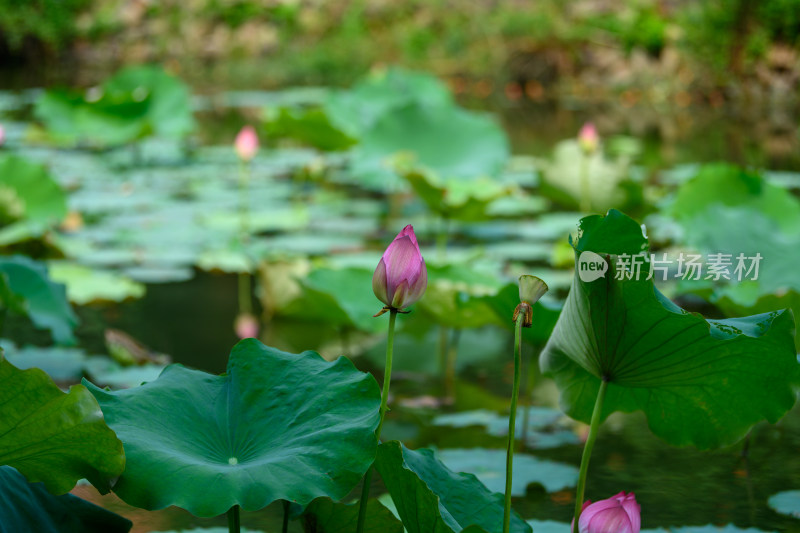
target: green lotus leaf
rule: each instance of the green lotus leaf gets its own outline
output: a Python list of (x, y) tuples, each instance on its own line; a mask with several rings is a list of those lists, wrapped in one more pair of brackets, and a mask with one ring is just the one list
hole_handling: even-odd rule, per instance
[(45, 231), (63, 220), (67, 213), (66, 195), (59, 185), (53, 179), (44, 166), (16, 156), (0, 156), (0, 228), (0, 244), (6, 245), (40, 235)]
[(360, 144), (355, 149), (355, 159), (383, 159), (401, 152), (412, 153), (417, 164), (434, 172), (444, 179), (457, 178), (472, 178), (495, 175), (502, 169), (509, 157), (508, 141), (502, 129), (488, 116), (464, 110), (454, 106), (430, 107), (413, 104), (395, 109), (383, 115), (370, 129), (365, 132)]
[(495, 295), (502, 286), (502, 282), (492, 273), (465, 265), (454, 264), (441, 266), (428, 263), (428, 285), (425, 296), (418, 304), (420, 311), (429, 316), (438, 324), (456, 328), (476, 328), (481, 326), (498, 324), (500, 321), (487, 302), (485, 297)]
[[(713, 206), (720, 204), (727, 207), (741, 207), (760, 212), (779, 225), (780, 229), (787, 232), (796, 232), (800, 225), (800, 202), (790, 192), (767, 181), (758, 173), (740, 168), (734, 165), (722, 163), (703, 165), (693, 178), (681, 186), (674, 200), (667, 210), (670, 215), (688, 226), (692, 224), (694, 217), (703, 213)], [(737, 230), (747, 226), (743, 224), (736, 224)]]
[(354, 327), (364, 331), (381, 331), (385, 329), (385, 323), (372, 316), (380, 310), (382, 305), (370, 290), (374, 269), (356, 268), (335, 269), (327, 268), (319, 268), (310, 272), (300, 283), (302, 290), (300, 297), (288, 305), (280, 312), (284, 315), (313, 321), (319, 320), (342, 326)]
[(75, 385), (66, 393), (62, 392), (41, 369), (20, 370), (0, 357), (0, 380), (4, 384), (0, 391), (0, 465), (9, 465), (17, 469), (31, 482), (44, 482), (48, 490), (57, 494), (68, 493), (79, 479), (86, 478), (102, 492), (107, 492), (114, 479), (122, 473), (125, 463), (122, 444), (105, 422), (97, 402), (83, 385)]
[[(433, 451), (428, 449), (410, 450), (396, 440), (379, 445), (375, 465), (395, 504), (399, 515), (408, 533), (481, 533), (502, 531), (503, 517), (503, 498), (501, 494), (491, 493), (473, 474), (458, 474), (451, 471), (434, 457)], [(531, 533), (531, 528), (514, 512), (511, 518), (511, 531), (517, 533)]]
[(6, 277), (8, 290), (14, 295), (14, 304), (3, 301), (3, 305), (17, 312), (21, 309), (33, 322), (36, 326), (49, 329), (57, 343), (74, 343), (73, 330), (79, 322), (67, 299), (65, 286), (50, 281), (46, 266), (25, 256), (0, 257), (0, 273)]
[(653, 432), (671, 444), (711, 448), (729, 444), (741, 438), (753, 424), (764, 419), (774, 423), (794, 405), (795, 399), (791, 384), (797, 380), (798, 368), (794, 346), (794, 321), (790, 311), (775, 311), (765, 314), (729, 320), (707, 320), (683, 310), (664, 297), (644, 275), (624, 280), (631, 272), (618, 266), (612, 254), (634, 254), (646, 250), (647, 242), (637, 222), (612, 209), (606, 217), (590, 216), (581, 220), (579, 238), (574, 244), (577, 264), (581, 252), (593, 252), (609, 266), (605, 275), (591, 281), (582, 281), (577, 267), (571, 290), (552, 335), (540, 358), (541, 369), (554, 377), (561, 392), (561, 405), (567, 414), (586, 423), (590, 420), (601, 379), (609, 382), (601, 417), (616, 411), (643, 411)]
[(109, 425), (116, 430), (125, 446), (128, 464), (113, 490), (130, 505), (154, 511), (174, 504), (198, 516), (216, 516), (239, 504), (246, 511), (256, 511), (279, 499), (305, 504), (320, 496), (342, 499), (358, 482), (374, 458), (380, 394), (375, 378), (356, 370), (346, 357), (329, 363), (313, 352), (290, 354), (265, 346), (253, 338), (239, 342), (231, 352), (226, 375), (217, 376), (171, 364), (156, 380), (133, 389), (112, 392), (87, 384), (100, 403)]
[(332, 125), (325, 111), (319, 108), (301, 109), (286, 107), (282, 107), (276, 110), (268, 109), (267, 118), (267, 133), (270, 138), (290, 138), (325, 151), (334, 151), (345, 150), (357, 142), (345, 133)]
[(180, 138), (191, 132), (195, 125), (191, 107), (191, 96), (189, 87), (179, 79), (169, 74), (158, 66), (135, 66), (122, 69), (103, 84), (104, 91), (113, 95), (132, 96), (135, 101), (143, 95), (149, 103), (146, 111), (147, 125), (156, 135), (173, 138)]
[[(800, 311), (800, 280), (796, 274), (796, 266), (800, 260), (800, 233), (785, 233), (770, 215), (750, 207), (737, 206), (733, 207), (716, 204), (697, 214), (684, 223), (687, 230), (686, 243), (692, 248), (709, 255), (722, 253), (730, 254), (730, 265), (728, 269), (731, 280), (681, 280), (679, 286), (680, 290), (701, 295), (719, 307), (728, 316), (752, 313), (760, 313), (779, 308), (791, 308), (796, 316)], [(735, 273), (739, 254), (743, 254), (745, 269), (754, 264), (751, 258), (760, 256), (757, 271)], [(795, 340), (800, 347), (800, 331)]]
[[(318, 498), (311, 503), (300, 517), (304, 533), (351, 533), (356, 530), (359, 510), (359, 504), (347, 504), (335, 502), (328, 498)], [(364, 533), (403, 533), (403, 524), (379, 501), (371, 498), (367, 503), (367, 510)]]
[(58, 143), (84, 143), (102, 147), (124, 144), (152, 135), (163, 137), (180, 138), (189, 133), (194, 126), (189, 90), (187, 86), (158, 67), (142, 66), (123, 69), (99, 86), (85, 93), (62, 90), (48, 90), (36, 101), (35, 116), (44, 124), (49, 136)]
[(378, 69), (370, 73), (349, 89), (331, 93), (325, 101), (325, 111), (332, 124), (352, 137), (360, 139), (364, 131), (368, 129), (381, 117), (392, 110), (414, 103), (432, 107), (448, 107), (453, 105), (453, 100), (447, 87), (443, 82), (430, 74), (394, 67), (386, 69)]
[(8, 466), (1, 466), (0, 471), (0, 501), (4, 502), (0, 510), (0, 530), (10, 532), (65, 533), (127, 533), (133, 527), (130, 521), (103, 508), (70, 494), (56, 496), (52, 494), (40, 483), (30, 483), (18, 471)]

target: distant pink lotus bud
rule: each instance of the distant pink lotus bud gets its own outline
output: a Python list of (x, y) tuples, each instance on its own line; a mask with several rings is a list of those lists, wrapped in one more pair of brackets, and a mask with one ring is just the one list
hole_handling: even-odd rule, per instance
[(259, 329), (259, 323), (255, 316), (247, 313), (243, 313), (236, 317), (234, 328), (238, 338), (242, 339), (254, 337), (252, 338), (258, 337)]
[(377, 298), (389, 308), (400, 309), (410, 306), (421, 298), (427, 288), (427, 271), (425, 262), (421, 255), (415, 234), (411, 225), (407, 225), (395, 238), (385, 251), (373, 275), (373, 290)]
[(579, 533), (640, 533), (640, 506), (636, 501), (633, 491), (627, 495), (621, 491), (613, 497), (593, 503), (589, 501), (585, 502), (579, 520)]
[(587, 121), (581, 128), (578, 135), (578, 141), (583, 151), (589, 154), (593, 153), (597, 150), (599, 143), (599, 135), (593, 123)]
[(240, 130), (235, 140), (235, 149), (239, 157), (244, 161), (251, 161), (255, 156), (259, 147), (259, 141), (255, 130), (252, 126), (248, 125)]
[(2, 125), (0, 123), (0, 147), (2, 147), (5, 141), (5, 131)]

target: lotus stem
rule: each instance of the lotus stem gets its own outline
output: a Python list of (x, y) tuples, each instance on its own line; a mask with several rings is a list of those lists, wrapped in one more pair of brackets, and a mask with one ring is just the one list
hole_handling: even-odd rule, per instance
[(580, 197), (580, 209), (584, 214), (588, 214), (591, 210), (591, 203), (589, 185), (589, 159), (588, 155), (584, 154), (581, 158), (580, 177), (581, 186)]
[[(240, 241), (243, 248), (249, 242), (249, 212), (248, 195), (250, 179), (250, 165), (242, 160), (239, 169), (239, 183), (240, 201), (239, 205), (240, 223)], [(238, 288), (239, 310), (240, 314), (251, 314), (252, 307), (251, 302), (251, 285), (250, 272), (240, 272), (238, 276)]]
[[(388, 401), (393, 355), (393, 349), (395, 325), (398, 310), (391, 307), (388, 330), (386, 356), (384, 377), (380, 409), (380, 417), (378, 426), (376, 430), (376, 436), (379, 444), (386, 412), (388, 411)], [(372, 465), (366, 472), (363, 483), (359, 507), (359, 512), (356, 533), (363, 533), (366, 518), (367, 504), (374, 467)]]
[(228, 519), (228, 523), (229, 533), (240, 533), (240, 509), (239, 505), (235, 505), (229, 509), (227, 513)]
[(289, 518), (290, 510), (290, 502), (287, 500), (283, 500), (283, 514), (282, 533), (288, 533)]
[(521, 343), (522, 329), (525, 318), (525, 313), (520, 313), (517, 317), (515, 324), (514, 363), (514, 376), (509, 420), (508, 439), (506, 465), (506, 473), (503, 530), (503, 533), (509, 533), (510, 529), (511, 507), (511, 493), (514, 449), (515, 445), (515, 430), (517, 403), (520, 385), (521, 366), (522, 362), (521, 357)]
[(527, 444), (527, 439), (529, 427), (530, 410), (531, 402), (531, 396), (533, 388), (533, 383), (534, 374), (531, 369), (531, 362), (530, 357), (523, 358), (522, 369), (523, 378), (520, 389), (520, 395), (522, 399), (521, 404), (523, 411), (522, 434), (521, 451), (525, 451)]
[(589, 434), (585, 443), (580, 466), (575, 506), (573, 528), (573, 533), (579, 533), (579, 520), (582, 509), (587, 475), (590, 458), (593, 447), (602, 418), (602, 407), (608, 383), (607, 379), (603, 378), (601, 381), (590, 424)]
[(451, 400), (455, 400), (456, 364), (458, 349), (462, 328), (455, 328), (451, 336), (447, 351), (445, 381), (445, 398)]
[(443, 216), (440, 220), (439, 230), (436, 237), (437, 259), (441, 262), (446, 261), (449, 227), (449, 220), (447, 217)]

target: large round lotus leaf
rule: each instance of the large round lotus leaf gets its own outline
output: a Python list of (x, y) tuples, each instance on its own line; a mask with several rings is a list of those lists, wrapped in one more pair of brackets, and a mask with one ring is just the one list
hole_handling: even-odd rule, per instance
[(380, 395), (377, 383), (370, 375), (357, 371), (346, 357), (329, 363), (313, 352), (290, 354), (265, 346), (253, 338), (239, 342), (231, 352), (226, 375), (217, 376), (175, 365), (168, 367), (155, 381), (134, 389), (112, 392), (88, 384), (103, 409), (107, 421), (124, 443), (128, 466), (113, 489), (121, 499), (134, 506), (155, 511), (173, 504), (199, 516), (216, 516), (239, 504), (246, 511), (257, 511), (279, 498), (305, 505), (317, 497), (343, 498), (359, 481), (374, 459), (377, 442), (373, 431), (377, 427)]
[(384, 162), (400, 153), (410, 153), (414, 163), (435, 173), (445, 180), (452, 178), (474, 179), (480, 176), (493, 176), (500, 172), (508, 160), (509, 154), (508, 140), (503, 131), (489, 116), (461, 109), (455, 106), (429, 107), (418, 105), (408, 105), (385, 114), (365, 133), (360, 143), (353, 151), (353, 169), (357, 174), (360, 167), (369, 167), (374, 161)]
[(0, 434), (0, 465), (9, 465), (17, 469), (31, 482), (43, 481), (49, 491), (60, 494), (70, 491), (79, 479), (87, 477), (101, 492), (108, 492), (111, 481), (123, 471), (126, 462), (122, 444), (106, 424), (96, 401), (86, 388), (80, 385), (72, 386), (68, 393), (63, 393), (41, 369), (19, 370), (0, 356)]
[[(608, 383), (602, 414), (603, 418), (615, 411), (643, 411), (653, 432), (673, 445), (692, 445), (706, 449), (732, 443), (744, 436), (751, 426), (760, 420), (777, 421), (794, 405), (796, 398), (793, 386), (798, 376), (792, 312), (786, 310), (730, 320), (707, 320), (684, 311), (657, 291), (645, 274), (638, 277), (617, 264), (612, 255), (634, 254), (647, 251), (647, 242), (637, 222), (612, 209), (606, 217), (593, 216), (582, 219), (579, 239), (574, 244), (578, 266), (569, 295), (551, 337), (540, 358), (542, 370), (552, 375), (562, 392), (561, 404), (567, 414), (579, 420), (590, 422), (601, 379)], [(582, 281), (580, 253), (593, 252), (593, 260), (607, 268), (605, 275), (591, 281)]]

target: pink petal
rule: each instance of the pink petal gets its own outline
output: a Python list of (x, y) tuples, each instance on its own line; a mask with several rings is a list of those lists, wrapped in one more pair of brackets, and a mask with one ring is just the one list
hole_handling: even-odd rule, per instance
[(387, 284), (387, 293), (389, 297), (392, 297), (398, 285), (403, 281), (409, 281), (415, 279), (420, 275), (421, 263), (422, 258), (418, 249), (413, 243), (409, 237), (405, 236), (392, 242), (383, 257), (386, 266)]
[(408, 293), (406, 294), (405, 306), (410, 306), (421, 298), (425, 293), (427, 286), (427, 269), (423, 258), (421, 259), (421, 269), (419, 275), (416, 280), (411, 280)]
[(409, 285), (407, 280), (403, 280), (397, 287), (393, 295), (392, 303), (390, 305), (395, 308), (400, 309), (411, 304), (406, 301), (409, 289)]
[(616, 507), (603, 510), (593, 516), (589, 522), (587, 529), (589, 533), (632, 533), (632, 526), (628, 516), (621, 507)]
[(391, 301), (388, 296), (387, 287), (387, 279), (386, 266), (383, 258), (381, 258), (373, 274), (372, 283), (374, 293), (377, 298), (386, 305), (390, 305)]
[(243, 127), (237, 135), (234, 145), (237, 153), (240, 158), (245, 161), (250, 161), (257, 153), (259, 146), (259, 142), (258, 137), (254, 128), (250, 125)]
[(395, 239), (396, 240), (404, 236), (408, 236), (412, 241), (414, 245), (418, 247), (417, 239), (413, 230), (413, 225), (407, 225), (401, 231)]

